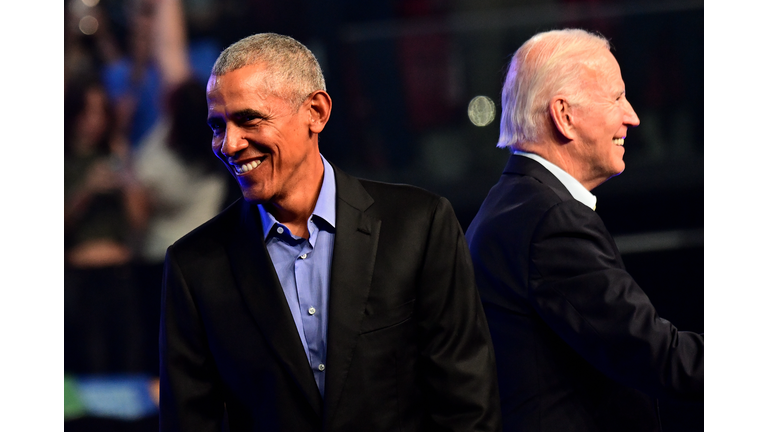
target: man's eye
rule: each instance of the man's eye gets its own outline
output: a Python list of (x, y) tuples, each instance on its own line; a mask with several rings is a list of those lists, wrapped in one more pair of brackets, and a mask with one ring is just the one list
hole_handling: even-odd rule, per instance
[(209, 122), (208, 124), (211, 129), (212, 130), (214, 135), (218, 135), (222, 130), (223, 129), (223, 125), (221, 123), (217, 122)]

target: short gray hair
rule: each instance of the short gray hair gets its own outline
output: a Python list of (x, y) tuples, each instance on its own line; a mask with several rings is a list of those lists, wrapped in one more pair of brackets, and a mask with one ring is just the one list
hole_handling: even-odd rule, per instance
[(561, 92), (571, 95), (571, 103), (575, 105), (583, 104), (586, 99), (579, 80), (584, 69), (590, 67), (592, 55), (603, 49), (610, 49), (610, 43), (602, 36), (578, 29), (563, 29), (550, 31), (537, 34), (524, 43), (515, 53), (510, 62), (502, 92), (502, 107), (500, 135), (497, 147), (508, 147), (512, 149), (520, 149), (520, 144), (539, 141), (547, 131), (545, 125), (549, 117), (548, 107), (550, 98)]
[(261, 33), (249, 36), (238, 41), (228, 47), (220, 54), (213, 67), (211, 74), (215, 76), (220, 76), (240, 68), (255, 64), (265, 64), (268, 70), (264, 84), (268, 90), (288, 101), (297, 110), (307, 96), (317, 90), (326, 90), (326, 85), (321, 68), (316, 58), (308, 48), (291, 37), (272, 33)]

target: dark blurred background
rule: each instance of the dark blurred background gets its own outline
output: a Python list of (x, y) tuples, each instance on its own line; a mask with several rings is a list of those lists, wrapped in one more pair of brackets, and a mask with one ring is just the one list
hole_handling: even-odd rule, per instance
[[(622, 251), (627, 267), (663, 315), (683, 330), (703, 332), (704, 184), (704, 1), (554, 0), (404, 0), (311, 2), (303, 0), (66, 0), (64, 4), (65, 34), (65, 430), (156, 430), (157, 335), (161, 265), (166, 246), (237, 198), (239, 191), (210, 152), (210, 133), (205, 125), (204, 83), (219, 51), (241, 38), (257, 32), (276, 32), (297, 38), (315, 53), (324, 71), (333, 106), (332, 118), (319, 140), (323, 155), (351, 174), (370, 179), (416, 184), (449, 198), (465, 230), (506, 162), (509, 152), (495, 148), (499, 130), (498, 117), (484, 128), (473, 125), (466, 114), (469, 101), (480, 94), (492, 98), (500, 114), (500, 95), (506, 64), (516, 48), (538, 31), (575, 26), (603, 34), (612, 42), (630, 100), (642, 123), (629, 131), (625, 146), (626, 172), (595, 189), (598, 210)], [(703, 431), (703, 406), (660, 401), (664, 431)]]

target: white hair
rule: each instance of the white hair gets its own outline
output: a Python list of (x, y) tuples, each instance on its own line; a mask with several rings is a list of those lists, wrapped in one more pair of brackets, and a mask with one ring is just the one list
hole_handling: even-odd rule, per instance
[(246, 37), (231, 45), (220, 54), (213, 67), (211, 74), (215, 76), (220, 76), (245, 66), (256, 64), (265, 64), (267, 68), (267, 73), (264, 79), (264, 84), (269, 91), (285, 99), (297, 110), (308, 95), (317, 90), (326, 90), (326, 85), (321, 68), (316, 58), (308, 48), (291, 37), (272, 33), (261, 33)]
[(537, 34), (524, 43), (515, 53), (510, 62), (502, 92), (502, 109), (499, 141), (497, 147), (515, 149), (520, 149), (521, 144), (542, 140), (542, 134), (548, 133), (549, 106), (550, 98), (559, 93), (567, 94), (572, 105), (584, 104), (586, 97), (580, 84), (580, 79), (585, 68), (589, 68), (593, 63), (594, 54), (603, 49), (610, 49), (610, 44), (604, 37), (578, 29), (563, 29), (550, 31)]

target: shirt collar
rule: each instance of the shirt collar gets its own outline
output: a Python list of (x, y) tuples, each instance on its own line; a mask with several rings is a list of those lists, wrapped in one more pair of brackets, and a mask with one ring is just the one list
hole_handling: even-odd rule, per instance
[[(323, 181), (317, 201), (313, 210), (312, 215), (322, 219), (333, 228), (335, 228), (336, 191), (335, 176), (333, 168), (327, 160), (321, 155), (324, 167)], [(273, 226), (277, 221), (274, 216), (270, 213), (259, 203), (258, 207), (262, 224), (264, 239), (266, 240)]]
[(321, 155), (324, 166), (324, 173), (323, 182), (313, 214), (323, 219), (331, 226), (335, 228), (336, 204), (336, 189), (335, 176), (333, 168), (327, 160)]
[(524, 156), (534, 160), (538, 162), (554, 175), (566, 188), (573, 198), (582, 203), (593, 210), (595, 210), (597, 198), (579, 182), (573, 177), (561, 168), (537, 154), (516, 150), (513, 154)]

